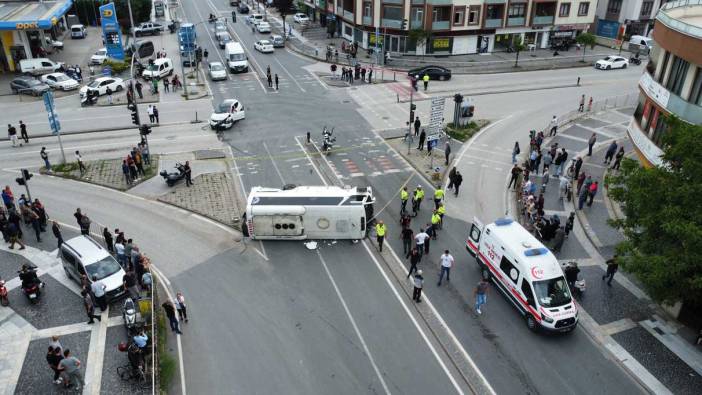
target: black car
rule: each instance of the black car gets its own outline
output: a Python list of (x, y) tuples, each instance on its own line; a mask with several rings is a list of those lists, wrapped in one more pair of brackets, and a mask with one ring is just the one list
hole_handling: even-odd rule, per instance
[(419, 75), (419, 80), (421, 81), (424, 75), (428, 73), (430, 80), (438, 80), (442, 81), (451, 79), (451, 70), (443, 67), (437, 66), (426, 66), (424, 67), (418, 68), (408, 71), (408, 75), (414, 76)]
[(240, 3), (238, 7), (239, 13), (244, 14), (248, 14), (249, 12), (249, 6), (244, 3)]
[(12, 80), (10, 84), (11, 89), (14, 94), (30, 94), (34, 96), (40, 96), (45, 92), (51, 89), (48, 85), (40, 81), (30, 77), (26, 77), (18, 77)]

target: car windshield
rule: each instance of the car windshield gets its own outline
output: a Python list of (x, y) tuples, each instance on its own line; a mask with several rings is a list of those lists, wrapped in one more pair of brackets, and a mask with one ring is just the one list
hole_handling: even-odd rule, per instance
[(262, 45), (269, 45), (270, 43), (269, 41), (265, 40), (261, 40), (260, 43)]
[(27, 80), (27, 86), (36, 86), (41, 84), (41, 82), (37, 80)]
[(224, 102), (219, 105), (215, 112), (218, 113), (227, 113), (229, 112), (231, 107), (231, 103), (229, 102)]
[(565, 279), (563, 276), (541, 281), (535, 281), (533, 284), (536, 297), (540, 305), (546, 308), (562, 306), (571, 303), (571, 296)]
[(246, 58), (245, 54), (241, 53), (234, 53), (230, 54), (230, 59), (232, 61), (241, 61), (246, 60)]
[(606, 57), (602, 60), (608, 61), (612, 61), (615, 59), (612, 57), (608, 57), (610, 56)]
[(220, 71), (224, 70), (224, 68), (221, 64), (217, 63), (214, 63), (210, 65), (210, 69), (213, 71)]
[(98, 280), (103, 279), (112, 275), (118, 272), (122, 268), (112, 256), (108, 256), (99, 261), (89, 265), (85, 266), (85, 269), (89, 278), (93, 279), (93, 276), (97, 276)]
[(57, 82), (69, 81), (71, 79), (65, 75), (61, 74), (58, 74), (53, 76)]
[(95, 55), (99, 56), (103, 56), (106, 55), (106, 50), (102, 51), (104, 50), (100, 50), (96, 52)]
[(95, 80), (93, 81), (87, 85), (88, 87), (95, 88), (99, 86), (102, 81), (100, 80)]

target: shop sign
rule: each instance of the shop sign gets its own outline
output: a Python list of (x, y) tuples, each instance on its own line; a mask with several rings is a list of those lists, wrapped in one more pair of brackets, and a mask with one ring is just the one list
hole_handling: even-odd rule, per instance
[(661, 158), (664, 152), (652, 142), (639, 128), (635, 120), (632, 120), (628, 128), (628, 133), (634, 145), (637, 149), (645, 157), (644, 158), (655, 166), (659, 166), (663, 164)]
[(432, 45), (434, 49), (448, 49), (450, 44), (449, 38), (437, 38), (433, 40), (433, 44)]
[(383, 40), (383, 35), (380, 35), (376, 33), (377, 34), (369, 34), (368, 36), (369, 44), (373, 46), (375, 46), (375, 45), (377, 41), (378, 46), (382, 46)]
[(16, 24), (16, 30), (36, 29), (40, 28), (38, 22), (19, 22), (17, 23)]
[(645, 91), (648, 96), (664, 108), (666, 108), (670, 97), (670, 92), (662, 86), (655, 81), (647, 72), (644, 72), (641, 77), (639, 81), (639, 86)]
[(552, 32), (552, 36), (558, 38), (569, 38), (573, 36), (574, 35), (574, 31), (570, 30), (572, 31), (554, 31)]

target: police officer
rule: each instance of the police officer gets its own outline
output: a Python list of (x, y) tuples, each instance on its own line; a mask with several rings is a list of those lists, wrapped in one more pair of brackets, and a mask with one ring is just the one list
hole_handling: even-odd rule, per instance
[(421, 203), (423, 199), (425, 194), (423, 190), (422, 189), (421, 185), (418, 185), (414, 192), (413, 200), (414, 198), (413, 210), (415, 215), (420, 209)]
[(437, 185), (434, 194), (435, 209), (438, 209), (440, 204), (444, 197), (445, 193), (442, 188), (441, 185)]
[(445, 206), (443, 203), (440, 203), (438, 208), (436, 210), (440, 218), (439, 227), (441, 230), (443, 227), (443, 219), (446, 211)]
[(440, 227), (441, 218), (437, 210), (435, 209), (432, 214), (431, 219), (431, 224), (433, 232), (433, 239), (436, 240), (439, 227)]
[(406, 186), (404, 186), (400, 192), (401, 206), (401, 214), (404, 214), (406, 210), (406, 205), (409, 198), (409, 194)]
[(376, 228), (377, 240), (377, 244), (378, 242), (380, 252), (382, 252), (383, 244), (385, 238), (386, 232), (386, 226), (382, 220), (379, 220), (375, 227)]

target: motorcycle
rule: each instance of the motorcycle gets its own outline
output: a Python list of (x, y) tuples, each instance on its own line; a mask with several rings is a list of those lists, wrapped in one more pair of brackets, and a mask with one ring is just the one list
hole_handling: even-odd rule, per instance
[(185, 178), (185, 170), (184, 166), (180, 163), (176, 163), (175, 167), (179, 172), (170, 172), (163, 170), (159, 173), (164, 179), (169, 187), (173, 186), (179, 181)]
[(8, 306), (9, 304), (8, 291), (5, 285), (5, 281), (4, 280), (0, 280), (0, 304), (3, 306)]
[(326, 155), (329, 155), (331, 151), (336, 140), (336, 139), (337, 138), (333, 137), (333, 132), (334, 128), (330, 131), (325, 126), (323, 130), (323, 138), (322, 153)]
[(44, 286), (44, 283), (39, 280), (36, 274), (37, 266), (30, 265), (26, 265), (18, 272), (20, 276), (20, 280), (22, 281), (21, 286), (22, 291), (31, 303), (33, 304), (37, 302), (41, 294), (41, 290)]
[(637, 57), (631, 57), (629, 60), (630, 64), (639, 65), (641, 64), (641, 60)]
[(586, 283), (585, 279), (578, 279), (578, 274), (580, 271), (578, 267), (577, 262), (573, 261), (569, 261), (561, 264), (567, 281), (572, 291), (580, 296), (582, 296), (586, 290)]
[(139, 325), (137, 323), (137, 313), (136, 306), (134, 302), (131, 298), (126, 298), (123, 303), (122, 308), (122, 313), (125, 327), (130, 335), (131, 335), (139, 329)]
[(84, 95), (80, 98), (81, 102), (81, 107), (92, 106), (96, 104), (98, 100), (98, 96), (97, 94), (93, 94), (88, 90), (85, 95)]

